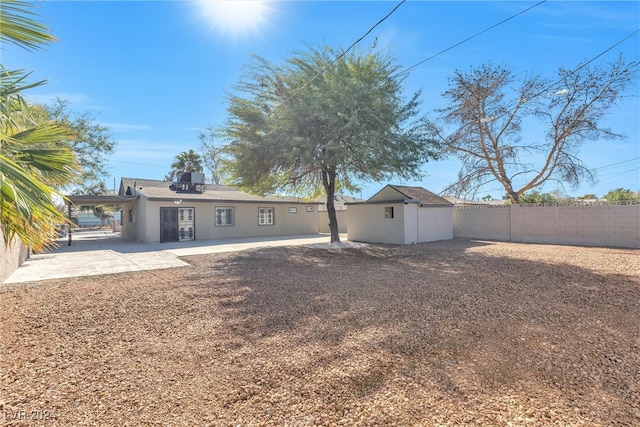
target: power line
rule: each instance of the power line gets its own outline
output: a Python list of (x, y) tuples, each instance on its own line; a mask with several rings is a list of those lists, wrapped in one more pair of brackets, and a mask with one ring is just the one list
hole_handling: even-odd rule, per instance
[[(639, 32), (640, 32), (640, 29), (637, 29), (631, 33), (608, 48), (601, 52), (597, 55), (581, 65), (569, 73), (565, 77), (572, 76), (585, 67), (607, 53), (633, 36)], [(563, 82), (564, 78), (562, 78), (544, 88), (538, 93), (534, 94), (533, 98), (540, 96), (552, 89), (556, 85)]]
[(475, 38), (480, 35), (493, 29), (513, 19), (546, 2), (548, 0), (542, 0), (534, 5), (491, 26), (455, 44), (450, 46), (443, 50), (397, 73), (392, 77), (396, 77), (409, 72), (413, 69), (459, 46)]
[(598, 177), (602, 177), (613, 176), (619, 177), (630, 172), (633, 172), (638, 173), (638, 169), (636, 168), (632, 169), (630, 169), (623, 171), (619, 171), (611, 172), (604, 174), (598, 176)]
[(610, 167), (619, 165), (627, 163), (638, 160), (640, 157), (636, 157), (627, 160), (611, 164), (598, 167), (593, 169), (594, 171), (597, 170), (605, 169)]
[(339, 55), (328, 65), (295, 91), (289, 98), (295, 97), (299, 92), (305, 88), (310, 84), (317, 78), (325, 72), (339, 60), (345, 56), (350, 50), (365, 38), (378, 26), (390, 17), (400, 6), (406, 2), (406, 0), (402, 0), (385, 16), (381, 19), (374, 25), (363, 35), (354, 42), (345, 50)]

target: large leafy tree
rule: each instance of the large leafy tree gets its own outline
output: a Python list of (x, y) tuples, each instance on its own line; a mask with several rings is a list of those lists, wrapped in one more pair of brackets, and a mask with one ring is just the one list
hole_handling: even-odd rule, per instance
[(175, 157), (175, 161), (171, 165), (170, 173), (164, 178), (169, 181), (179, 178), (183, 173), (190, 172), (203, 172), (201, 156), (192, 149), (188, 151), (182, 152)]
[[(580, 147), (587, 141), (622, 137), (602, 125), (602, 119), (624, 94), (626, 89), (637, 77), (638, 61), (627, 62), (621, 56), (616, 62), (600, 66), (582, 65), (575, 70), (559, 69), (556, 78), (548, 80), (536, 75), (520, 78), (504, 65), (484, 64), (468, 72), (456, 71), (450, 81), (450, 88), (443, 94), (448, 103), (446, 107), (437, 111), (438, 117), (430, 122), (431, 131), (446, 148), (447, 152), (461, 160), (462, 164), (457, 180), (447, 190), (457, 195), (472, 193), (486, 183), (496, 181), (503, 187), (509, 200), (516, 204), (525, 192), (551, 181), (577, 186), (583, 179), (592, 180), (596, 177), (578, 157)], [(523, 125), (533, 123), (537, 120), (546, 132), (542, 141), (523, 141)]]
[(613, 189), (608, 192), (604, 197), (607, 201), (621, 201), (636, 200), (640, 200), (640, 192), (634, 192), (629, 189), (620, 188), (616, 188), (618, 189)]
[[(67, 130), (51, 120), (43, 120), (39, 109), (29, 105), (23, 96), (23, 92), (44, 82), (27, 83), (28, 74), (21, 70), (9, 70), (0, 64), (0, 225), (5, 245), (17, 238), (38, 252), (51, 243), (56, 236), (55, 223), (66, 221), (65, 217), (56, 207), (57, 200), (63, 197), (56, 189), (72, 181), (77, 170), (77, 164), (72, 150), (62, 142), (68, 137)], [(4, 0), (0, 4), (0, 42), (10, 42), (28, 49), (34, 49), (55, 39), (43, 25), (32, 19), (33, 13), (28, 2)]]
[(45, 108), (49, 118), (68, 130), (65, 143), (74, 153), (81, 168), (81, 172), (76, 177), (73, 183), (75, 194), (94, 194), (96, 188), (106, 187), (102, 177), (107, 176), (107, 160), (109, 155), (114, 154), (115, 142), (109, 133), (109, 128), (97, 122), (95, 118), (90, 113), (76, 114), (71, 113), (68, 108), (69, 104), (66, 100), (58, 99), (54, 105)]
[(231, 181), (247, 190), (260, 194), (271, 194), (284, 191), (306, 197), (326, 195), (332, 242), (339, 242), (338, 227), (334, 204), (335, 192), (344, 189), (356, 191), (358, 181), (377, 181), (397, 176), (407, 179), (419, 176), (422, 164), (432, 155), (430, 142), (418, 117), (418, 92), (406, 100), (402, 94), (402, 78), (397, 74), (398, 68), (391, 59), (373, 51), (348, 54), (327, 47), (297, 53), (281, 65), (276, 65), (258, 56), (238, 85), (239, 95), (230, 95), (228, 111), (230, 117), (223, 131), (228, 141), (227, 151), (233, 160), (225, 164)]

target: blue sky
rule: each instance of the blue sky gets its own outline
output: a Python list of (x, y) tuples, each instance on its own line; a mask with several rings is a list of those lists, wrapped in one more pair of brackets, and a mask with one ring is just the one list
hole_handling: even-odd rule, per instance
[[(68, 100), (72, 111), (92, 113), (99, 122), (108, 127), (117, 145), (115, 154), (109, 161), (110, 176), (104, 178), (109, 188), (122, 177), (163, 179), (178, 152), (199, 148), (198, 133), (209, 126), (219, 127), (226, 120), (226, 94), (232, 90), (253, 53), (277, 63), (290, 56), (293, 51), (324, 45), (346, 49), (396, 6), (398, 1), (304, 1), (252, 2), (242, 10), (215, 11), (208, 2), (182, 1), (46, 1), (39, 2), (37, 12), (59, 40), (40, 51), (28, 52), (9, 45), (2, 48), (2, 63), (10, 69), (20, 68), (33, 71), (32, 80), (48, 79), (48, 84), (29, 92), (33, 101), (49, 103), (57, 97)], [(414, 68), (404, 82), (407, 95), (422, 88), (422, 110), (424, 114), (444, 105), (441, 95), (455, 69), (468, 70), (489, 60), (512, 67), (517, 73), (535, 72), (550, 77), (560, 67), (572, 68), (604, 51), (640, 28), (640, 1), (549, 1)], [(404, 68), (415, 64), (539, 2), (535, 1), (409, 1), (404, 4), (360, 43), (365, 50), (377, 39), (377, 48), (388, 52)], [(586, 142), (580, 153), (582, 160), (597, 172), (600, 182), (563, 190), (576, 197), (589, 192), (601, 196), (613, 187), (640, 189), (639, 82), (612, 112), (605, 123), (627, 137), (621, 141)], [(456, 178), (458, 162), (450, 160), (425, 163), (423, 179), (408, 182), (397, 180), (391, 183), (421, 186), (438, 193)], [(622, 53), (628, 60), (639, 57), (640, 37), (637, 33), (598, 60), (612, 62)], [(367, 198), (387, 183), (365, 183), (357, 196)], [(476, 195), (500, 198), (503, 193), (497, 184), (489, 184)], [(561, 189), (555, 184), (549, 184), (542, 191)], [(526, 136), (535, 139), (535, 130), (526, 130)]]

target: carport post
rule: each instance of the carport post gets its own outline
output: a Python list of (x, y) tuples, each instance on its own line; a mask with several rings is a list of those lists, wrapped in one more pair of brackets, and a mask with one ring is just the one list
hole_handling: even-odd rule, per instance
[(72, 226), (71, 228), (72, 220), (72, 210), (71, 203), (69, 200), (68, 207), (68, 215), (69, 223), (67, 227), (68, 237), (68, 246), (72, 246)]

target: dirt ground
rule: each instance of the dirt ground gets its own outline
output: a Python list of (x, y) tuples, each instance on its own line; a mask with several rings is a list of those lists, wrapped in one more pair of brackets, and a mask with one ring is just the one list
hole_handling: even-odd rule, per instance
[(4, 425), (115, 426), (244, 426), (267, 425), (453, 426), (464, 425), (515, 426), (640, 426), (640, 250), (592, 248), (455, 240), (407, 246), (371, 246), (360, 248), (275, 248), (183, 258), (191, 267), (29, 283), (0, 287), (1, 355), (1, 421)]

